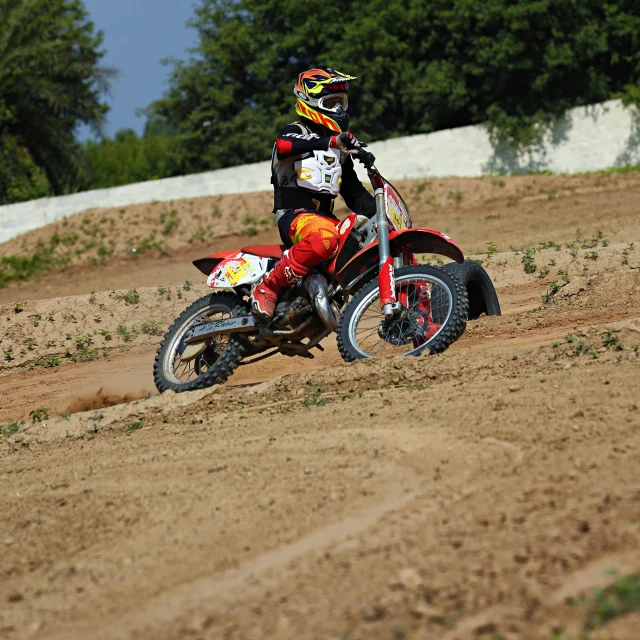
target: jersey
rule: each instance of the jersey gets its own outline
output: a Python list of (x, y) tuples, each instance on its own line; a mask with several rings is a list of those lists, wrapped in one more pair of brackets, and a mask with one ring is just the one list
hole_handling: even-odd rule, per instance
[(297, 122), (287, 125), (280, 133), (273, 148), (272, 159), (272, 183), (274, 187), (274, 212), (282, 216), (285, 212), (305, 209), (325, 216), (334, 217), (332, 213), (335, 199), (339, 193), (351, 211), (371, 218), (376, 212), (375, 201), (359, 180), (355, 171), (352, 158), (349, 154), (330, 147), (331, 135), (323, 135), (306, 124)]

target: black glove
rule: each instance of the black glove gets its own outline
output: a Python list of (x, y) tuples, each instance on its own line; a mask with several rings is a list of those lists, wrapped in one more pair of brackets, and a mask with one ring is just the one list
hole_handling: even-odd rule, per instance
[(360, 149), (367, 146), (367, 145), (359, 141), (349, 132), (344, 132), (336, 136), (332, 137), (330, 146), (341, 150), (342, 151), (351, 151)]

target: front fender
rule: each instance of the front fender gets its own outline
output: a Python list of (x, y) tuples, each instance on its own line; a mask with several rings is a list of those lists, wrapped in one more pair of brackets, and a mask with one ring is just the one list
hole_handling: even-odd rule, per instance
[[(392, 256), (401, 254), (403, 249), (413, 253), (429, 253), (443, 255), (459, 263), (464, 262), (464, 256), (461, 250), (453, 240), (447, 235), (434, 230), (410, 228), (391, 232), (389, 237)], [(349, 290), (364, 274), (377, 265), (379, 260), (378, 241), (376, 240), (365, 247), (350, 259), (347, 263), (335, 276), (344, 290)]]

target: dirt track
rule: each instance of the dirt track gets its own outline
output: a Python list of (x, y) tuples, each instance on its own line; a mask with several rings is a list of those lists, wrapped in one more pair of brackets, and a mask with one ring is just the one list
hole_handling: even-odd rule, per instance
[[(152, 319), (164, 326), (202, 290), (198, 284), (182, 289), (186, 278), (197, 283), (198, 273), (180, 262), (188, 249), (178, 247), (173, 258), (129, 260), (115, 257), (104, 269), (43, 276), (39, 285), (25, 283), (2, 290), (0, 355), (11, 346), (11, 360), (0, 362), (0, 423), (22, 422), (16, 433), (4, 426), (0, 464), (0, 638), (324, 638), (486, 638), (523, 639), (580, 638), (585, 611), (568, 600), (613, 582), (612, 569), (623, 575), (640, 571), (640, 222), (637, 212), (637, 179), (617, 176), (608, 184), (544, 176), (554, 198), (527, 195), (526, 177), (490, 186), (532, 200), (527, 204), (489, 201), (494, 196), (457, 181), (443, 181), (441, 200), (460, 189), (465, 195), (434, 211), (432, 225), (478, 250), (495, 241), (499, 252), (482, 260), (495, 280), (505, 316), (477, 320), (448, 352), (437, 357), (342, 364), (331, 340), (313, 362), (279, 357), (239, 370), (227, 386), (193, 394), (154, 396), (151, 372), (157, 325), (145, 334), (141, 324)], [(637, 638), (638, 619), (628, 615), (590, 633), (589, 638)], [(549, 247), (534, 254), (536, 272), (524, 273), (522, 256), (505, 249), (541, 242)], [(569, 282), (543, 305), (540, 296), (566, 273)], [(32, 423), (30, 411), (49, 407), (49, 417)], [(128, 304), (122, 296), (135, 285), (140, 301)], [(269, 229), (250, 241), (271, 240)], [(42, 367), (56, 357), (59, 366)], [(413, 194), (427, 200), (429, 190)]]

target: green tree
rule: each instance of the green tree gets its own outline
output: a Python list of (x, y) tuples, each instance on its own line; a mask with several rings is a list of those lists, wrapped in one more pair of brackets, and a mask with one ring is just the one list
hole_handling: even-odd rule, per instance
[(116, 133), (113, 140), (109, 138), (105, 138), (98, 142), (89, 141), (86, 145), (87, 155), (90, 167), (91, 179), (90, 188), (103, 188), (162, 178), (169, 175), (169, 162), (172, 140), (169, 136), (151, 133), (141, 138), (132, 130), (121, 130)]
[(487, 122), (496, 136), (516, 143), (530, 143), (544, 126), (573, 106), (589, 104), (624, 95), (640, 102), (640, 3), (630, 0), (369, 0), (200, 0), (192, 23), (200, 39), (192, 60), (174, 63), (169, 91), (149, 110), (179, 129), (172, 155), (172, 172), (191, 172), (268, 159), (276, 130), (294, 117), (292, 87), (297, 73), (316, 64), (325, 64), (361, 77), (352, 93), (353, 131), (364, 139), (372, 140)]
[(100, 131), (108, 107), (101, 102), (101, 96), (108, 88), (113, 71), (100, 66), (102, 33), (95, 31), (82, 2), (78, 0), (0, 0), (0, 203), (26, 199), (51, 193), (58, 194), (77, 189), (86, 184), (88, 177), (85, 152), (73, 135), (80, 124), (90, 125), (95, 131)]

